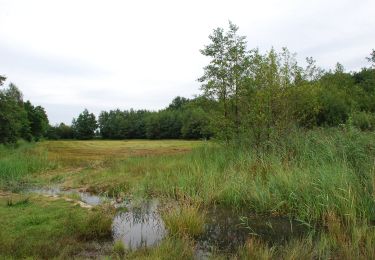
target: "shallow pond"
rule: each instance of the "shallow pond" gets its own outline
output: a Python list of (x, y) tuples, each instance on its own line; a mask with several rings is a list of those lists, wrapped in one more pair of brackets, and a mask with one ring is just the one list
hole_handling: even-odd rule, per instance
[(275, 217), (255, 215), (253, 212), (237, 210), (221, 207), (212, 207), (207, 212), (207, 220), (205, 226), (205, 231), (203, 235), (198, 238), (197, 249), (199, 253), (204, 255), (208, 252), (217, 251), (229, 253), (234, 252), (241, 246), (251, 237), (255, 237), (271, 245), (278, 244), (282, 244), (293, 238), (299, 238), (306, 234), (308, 230), (305, 226), (298, 222), (284, 217)]
[(76, 189), (64, 190), (57, 187), (50, 188), (43, 188), (31, 189), (26, 192), (55, 197), (64, 196), (73, 197), (91, 206), (96, 206), (105, 203), (110, 203), (116, 208), (123, 208), (115, 214), (112, 226), (112, 236), (114, 241), (121, 240), (127, 248), (134, 250), (143, 247), (150, 247), (155, 245), (163, 239), (167, 233), (162, 219), (158, 211), (159, 202), (156, 200), (151, 200), (140, 203), (133, 203), (128, 200), (118, 202), (114, 197), (102, 196), (80, 191)]
[(154, 246), (164, 238), (167, 233), (162, 219), (158, 211), (158, 200), (152, 200), (137, 206), (129, 205), (127, 212), (121, 212), (116, 215), (113, 221), (113, 239), (122, 241), (130, 249), (137, 249), (143, 247), (147, 247)]
[[(298, 238), (303, 236), (308, 231), (306, 227), (298, 222), (284, 217), (267, 217), (256, 215), (250, 212), (242, 211), (238, 211), (223, 207), (213, 207), (206, 210), (207, 217), (204, 232), (201, 236), (197, 238), (196, 253), (196, 258), (206, 258), (211, 252), (216, 251), (227, 253), (234, 252), (251, 237), (256, 237), (271, 245), (284, 243), (293, 238)], [(124, 208), (117, 212), (113, 220), (112, 231), (114, 241), (121, 240), (126, 247), (133, 250), (145, 247), (151, 247), (159, 243), (166, 236), (167, 231), (158, 209), (159, 205), (158, 200), (152, 200), (136, 204), (130, 201), (123, 201), (119, 202), (114, 198), (106, 196), (100, 196), (77, 190), (61, 190), (58, 188), (52, 188), (48, 189), (34, 189), (29, 192), (45, 195), (54, 196), (62, 196), (67, 195), (75, 197), (87, 204), (94, 206), (106, 202), (110, 203), (117, 208)]]

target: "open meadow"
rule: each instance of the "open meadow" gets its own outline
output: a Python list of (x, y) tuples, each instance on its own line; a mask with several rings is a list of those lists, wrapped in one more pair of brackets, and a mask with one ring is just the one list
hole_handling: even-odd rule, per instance
[[(375, 133), (360, 132), (354, 129), (328, 129), (293, 133), (287, 140), (280, 140), (267, 147), (249, 148), (245, 146), (222, 146), (216, 142), (167, 140), (159, 141), (45, 141), (34, 144), (20, 144), (17, 149), (0, 147), (0, 212), (2, 217), (0, 223), (0, 253), (2, 257), (27, 257), (42, 258), (61, 257), (94, 258), (104, 256), (113, 258), (170, 259), (177, 256), (186, 259), (206, 257), (219, 258), (258, 258), (267, 259), (277, 257), (289, 259), (319, 258), (356, 259), (362, 258), (373, 259), (375, 255), (374, 199), (375, 179)], [(157, 239), (144, 233), (143, 244), (135, 244), (134, 230), (128, 227), (140, 224), (145, 229), (156, 222), (162, 230), (154, 235), (164, 234)], [(135, 210), (156, 199), (156, 206), (148, 206), (146, 211)], [(117, 224), (129, 232), (124, 235), (118, 234)]]

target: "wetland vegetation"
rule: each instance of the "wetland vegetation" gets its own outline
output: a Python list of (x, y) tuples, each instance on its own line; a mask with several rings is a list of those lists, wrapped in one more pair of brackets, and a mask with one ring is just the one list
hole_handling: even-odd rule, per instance
[[(319, 69), (312, 58), (308, 58), (306, 68), (298, 66), (294, 55), (285, 48), (279, 54), (273, 49), (263, 54), (257, 49), (247, 50), (245, 38), (237, 34), (237, 27), (230, 22), (228, 31), (218, 27), (210, 36), (210, 43), (200, 52), (211, 59), (200, 79), (203, 95), (190, 100), (178, 97), (165, 109), (158, 111), (103, 111), (96, 122), (96, 116), (85, 109), (70, 125), (48, 126), (48, 119), (42, 108), (23, 101), (21, 92), (13, 84), (0, 93), (0, 258), (89, 258), (130, 259), (276, 259), (375, 259), (375, 64), (358, 72), (346, 72), (339, 63), (334, 70), (326, 71)], [(375, 62), (375, 50), (368, 61)]]
[[(272, 257), (281, 256), (294, 259), (307, 257), (334, 258), (372, 258), (374, 254), (374, 171), (375, 137), (373, 133), (364, 133), (354, 129), (309, 131), (302, 134), (298, 133), (285, 143), (279, 143), (272, 148), (251, 150), (234, 147), (222, 147), (214, 143), (193, 141), (88, 141), (47, 141), (14, 149), (4, 147), (1, 159), (2, 166), (13, 159), (13, 168), (8, 167), (6, 176), (1, 174), (2, 192), (1, 251), (6, 256), (33, 256), (37, 257), (74, 255), (83, 256), (82, 251), (91, 256), (119, 254), (109, 248), (112, 221), (100, 225), (95, 221), (102, 222), (116, 214), (110, 210), (103, 210), (104, 204), (95, 206), (90, 211), (64, 199), (64, 192), (59, 198), (28, 194), (20, 195), (15, 193), (27, 187), (59, 187), (63, 190), (79, 189), (123, 200), (134, 200), (158, 198), (161, 202), (157, 209), (165, 224), (167, 235), (157, 246), (130, 251), (125, 247), (124, 256), (146, 258), (184, 255), (188, 258), (209, 252), (211, 257), (219, 257), (224, 254), (236, 257)], [(217, 233), (210, 237), (210, 229), (218, 229), (221, 225), (226, 234)], [(221, 216), (225, 221), (211, 224), (216, 215)], [(106, 236), (103, 243), (106, 248), (92, 246)], [(53, 250), (55, 243), (60, 243), (65, 250)], [(20, 237), (31, 238), (22, 242), (23, 247), (18, 247)], [(69, 223), (69, 230), (65, 229), (67, 220), (78, 223)], [(46, 250), (37, 250), (35, 243)], [(213, 214), (212, 207), (220, 208)], [(259, 218), (264, 220), (259, 229)], [(70, 148), (64, 153), (63, 145)], [(115, 152), (116, 156), (105, 157)], [(71, 156), (77, 160), (66, 160)], [(50, 235), (55, 239), (44, 239)], [(225, 210), (233, 213), (224, 215)], [(240, 239), (236, 244), (233, 239)], [(86, 154), (85, 150), (93, 153)]]

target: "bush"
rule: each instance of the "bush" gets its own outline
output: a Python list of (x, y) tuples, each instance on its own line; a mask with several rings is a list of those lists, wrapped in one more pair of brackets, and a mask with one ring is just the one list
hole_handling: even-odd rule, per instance
[(352, 113), (350, 117), (351, 121), (352, 124), (356, 127), (364, 131), (366, 130), (369, 131), (374, 131), (375, 129), (375, 116), (373, 113), (363, 112), (365, 111), (360, 111), (358, 112)]

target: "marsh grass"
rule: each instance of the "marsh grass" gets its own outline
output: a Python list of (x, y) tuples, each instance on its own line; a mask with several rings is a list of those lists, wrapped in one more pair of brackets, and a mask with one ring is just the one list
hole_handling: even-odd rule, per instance
[(63, 194), (63, 197), (65, 197), (69, 199), (75, 200), (76, 201), (80, 201), (81, 199), (81, 195), (78, 193), (66, 193), (68, 194)]
[[(171, 157), (166, 165), (153, 161), (154, 171), (146, 171), (142, 183), (143, 193), (159, 196), (176, 197), (176, 192), (191, 198), (200, 198), (205, 204), (216, 203), (230, 206), (250, 208), (256, 212), (280, 215), (288, 215), (310, 224), (321, 222), (325, 213), (333, 211), (343, 222), (352, 224), (361, 219), (369, 220), (374, 218), (374, 181), (373, 166), (375, 155), (375, 133), (349, 132), (338, 130), (316, 130), (311, 132), (295, 133), (294, 136), (265, 149), (247, 147), (215, 147), (207, 146), (197, 149), (183, 157)], [(143, 167), (147, 168), (148, 163), (145, 159)], [(161, 163), (167, 158), (160, 158)]]
[(115, 258), (119, 258), (120, 259), (124, 258), (126, 251), (126, 249), (123, 242), (119, 240), (117, 242), (116, 240), (113, 246), (113, 254)]
[(247, 241), (244, 246), (240, 247), (238, 251), (233, 258), (238, 259), (296, 259), (294, 260), (303, 259), (374, 259), (375, 255), (375, 250), (374, 246), (375, 240), (375, 235), (373, 227), (365, 226), (354, 226), (351, 231), (344, 228), (337, 229), (336, 219), (333, 225), (335, 230), (319, 233), (317, 237), (309, 236), (302, 238), (292, 240), (285, 244), (270, 246), (263, 242), (258, 238), (252, 238)]
[(26, 197), (18, 200), (19, 201), (14, 201), (14, 199), (11, 195), (7, 197), (6, 201), (6, 205), (9, 207), (24, 205), (29, 203), (30, 201), (30, 197)]
[(144, 260), (148, 259), (153, 260), (155, 259), (160, 260), (173, 260), (177, 259), (186, 260), (194, 259), (194, 242), (188, 238), (172, 237), (168, 237), (164, 239), (160, 245), (154, 248), (146, 249), (141, 249), (133, 252), (129, 252), (124, 259), (135, 259)]
[(166, 209), (163, 212), (162, 217), (169, 233), (171, 236), (188, 237), (197, 237), (204, 232), (204, 225), (206, 216), (204, 211), (200, 209), (200, 205), (196, 203), (180, 202), (179, 204)]
[(112, 213), (107, 209), (98, 208), (91, 211), (73, 205), (75, 204), (61, 200), (52, 200), (49, 198), (34, 196), (30, 197), (25, 204), (24, 201), (28, 198), (20, 195), (12, 194), (13, 206), (7, 206), (7, 197), (0, 197), (0, 213), (1, 217), (0, 226), (0, 258), (9, 259), (31, 258), (38, 259), (44, 258), (44, 259), (57, 257), (63, 253), (71, 257), (78, 253), (85, 248), (86, 242), (106, 238), (111, 235)]
[(19, 191), (24, 187), (26, 183), (29, 183), (33, 181), (31, 177), (32, 174), (38, 173), (49, 170), (55, 169), (57, 166), (56, 162), (52, 161), (47, 158), (47, 151), (43, 149), (36, 149), (35, 144), (21, 143), (17, 149), (0, 145), (0, 189), (4, 190)]
[[(260, 241), (249, 241), (234, 257), (256, 257), (267, 259), (275, 256), (288, 259), (318, 258), (375, 259), (375, 233), (373, 224), (375, 219), (375, 132), (363, 132), (349, 128), (341, 129), (316, 129), (308, 131), (292, 131), (286, 136), (276, 138), (264, 145), (254, 146), (245, 142), (231, 144), (224, 146), (210, 142), (203, 144), (174, 141), (136, 141), (132, 142), (114, 141), (95, 141), (81, 142), (71, 141), (43, 142), (37, 146), (29, 146), (21, 147), (13, 151), (0, 147), (0, 167), (0, 184), (3, 188), (15, 187), (34, 178), (58, 180), (72, 187), (88, 187), (90, 191), (100, 193), (105, 192), (111, 196), (122, 194), (140, 197), (159, 197), (178, 202), (182, 204), (163, 213), (163, 217), (172, 236), (156, 248), (136, 253), (127, 253), (126, 257), (130, 256), (141, 259), (160, 258), (176, 255), (179, 248), (187, 259), (191, 254), (191, 238), (199, 234), (204, 223), (204, 217), (198, 209), (214, 204), (231, 207), (244, 208), (265, 215), (281, 215), (296, 219), (317, 231), (314, 235), (273, 247), (264, 244)], [(83, 234), (80, 239), (87, 240), (102, 236), (103, 232), (91, 231), (87, 225), (84, 229), (76, 228), (68, 232)], [(76, 171), (49, 171), (57, 166), (66, 167), (80, 169)], [(95, 226), (100, 226), (98, 217), (92, 217), (91, 223)], [(35, 218), (32, 223), (40, 223)], [(44, 153), (48, 150), (48, 156)]]

